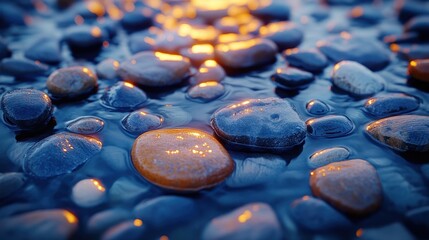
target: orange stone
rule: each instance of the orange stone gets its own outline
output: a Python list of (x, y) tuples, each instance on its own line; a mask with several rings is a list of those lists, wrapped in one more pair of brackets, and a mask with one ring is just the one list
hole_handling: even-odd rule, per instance
[(147, 180), (157, 186), (171, 190), (182, 191), (197, 191), (203, 189), (212, 187), (224, 181), (234, 170), (234, 163), (228, 153), (220, 143), (208, 133), (196, 129), (188, 128), (182, 128), (180, 129), (164, 129), (149, 131), (139, 136), (135, 141), (131, 152), (132, 162), (137, 171)]
[(419, 60), (414, 60), (409, 63), (408, 67), (408, 71), (409, 75), (418, 80), (426, 82), (429, 82), (429, 59), (417, 59)]

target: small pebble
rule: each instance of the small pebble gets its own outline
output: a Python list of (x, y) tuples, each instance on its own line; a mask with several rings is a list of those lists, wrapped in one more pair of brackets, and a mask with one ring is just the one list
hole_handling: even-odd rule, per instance
[(102, 183), (98, 180), (94, 179), (84, 179), (75, 184), (72, 189), (72, 193), (71, 198), (76, 205), (83, 207), (93, 207), (102, 203), (105, 199), (106, 194), (105, 192), (105, 188)]
[(185, 48), (180, 51), (180, 54), (185, 57), (189, 58), (191, 62), (194, 66), (199, 66), (207, 60), (214, 59), (214, 47), (210, 44), (197, 44), (189, 48)]
[(429, 151), (429, 116), (411, 115), (402, 115), (400, 116), (395, 116), (381, 119), (370, 123), (366, 128), (366, 132), (375, 140), (397, 151), (406, 151), (425, 152)]
[(314, 73), (318, 73), (322, 71), (327, 67), (328, 63), (327, 58), (317, 50), (305, 50), (293, 49), (289, 49), (284, 52), (284, 56), (289, 65), (300, 69)]
[(48, 69), (48, 66), (39, 62), (26, 59), (8, 58), (4, 58), (0, 63), (0, 75), (7, 75), (17, 77), (28, 77), (32, 78), (45, 75)]
[(135, 86), (131, 83), (127, 82), (121, 82), (116, 83), (110, 87), (106, 89), (101, 98), (100, 99), (101, 104), (106, 107), (109, 108), (122, 111), (127, 111), (137, 109), (144, 105), (147, 100), (148, 99), (146, 95), (142, 90)]
[(291, 22), (284, 21), (286, 22), (276, 22), (270, 23), (266, 26), (262, 26), (259, 31), (260, 37), (268, 39), (274, 42), (277, 46), (280, 51), (284, 51), (283, 50), (297, 47), (302, 42), (304, 35), (298, 26)]
[(129, 133), (137, 136), (148, 131), (156, 129), (160, 127), (163, 122), (163, 118), (160, 117), (156, 115), (148, 113), (142, 109), (133, 112), (125, 116), (121, 121), (121, 125), (125, 131)]
[(314, 195), (326, 201), (339, 210), (347, 214), (354, 216), (365, 216), (377, 210), (381, 204), (382, 196), (382, 190), (380, 180), (374, 167), (365, 160), (357, 159), (349, 160), (332, 163), (316, 169), (310, 173), (310, 186)]
[(96, 68), (96, 72), (99, 79), (103, 79), (112, 80), (117, 78), (118, 76), (117, 71), (120, 65), (118, 61), (114, 59), (110, 58), (109, 58), (107, 59), (106, 59), (97, 64)]
[(312, 168), (316, 168), (321, 167), (330, 163), (346, 160), (350, 155), (350, 153), (348, 149), (343, 147), (334, 147), (330, 148), (324, 149), (313, 153), (308, 159), (307, 164)]
[(96, 117), (92, 117), (90, 116), (88, 117), (80, 117), (70, 121), (66, 122), (66, 129), (71, 132), (79, 134), (87, 135), (94, 134), (99, 132), (103, 129), (105, 122), (101, 119)]
[(0, 190), (1, 188), (0, 196), (0, 200), (2, 200), (12, 195), (23, 187), (26, 181), (26, 180), (25, 176), (21, 173), (9, 172), (11, 173), (0, 173)]
[(308, 133), (312, 136), (317, 137), (333, 138), (346, 136), (352, 132), (354, 128), (354, 124), (348, 117), (341, 115), (330, 115), (317, 118), (313, 118), (306, 121), (307, 129)]
[(279, 87), (288, 90), (304, 89), (315, 79), (312, 73), (301, 70), (296, 68), (288, 67), (280, 67), (276, 69), (276, 73), (271, 76), (271, 80)]
[(27, 58), (36, 61), (38, 61), (49, 64), (57, 64), (62, 61), (62, 57), (60, 45), (59, 41), (55, 38), (43, 36), (38, 39), (25, 50), (24, 55)]
[(138, 8), (134, 10), (126, 13), (120, 21), (121, 24), (123, 28), (130, 32), (141, 30), (148, 28), (152, 25), (152, 18), (151, 18), (154, 13), (151, 9), (147, 8)]
[(388, 94), (373, 97), (367, 100), (364, 106), (364, 110), (374, 116), (379, 118), (397, 115), (413, 111), (419, 107), (419, 102), (415, 97), (400, 93), (394, 93)]
[(68, 28), (66, 30), (64, 37), (65, 42), (73, 49), (86, 49), (91, 50), (98, 49), (103, 45), (103, 41), (107, 40), (107, 33), (102, 29), (96, 26), (82, 25), (76, 25)]
[(326, 103), (321, 100), (315, 99), (311, 100), (306, 104), (306, 109), (308, 113), (315, 115), (323, 115), (327, 114), (330, 110), (330, 108)]
[(225, 214), (212, 219), (206, 226), (202, 234), (202, 239), (205, 240), (234, 239), (238, 239), (257, 240), (262, 239), (281, 240), (283, 235), (282, 229), (274, 211), (270, 206), (264, 203), (250, 203)]
[(419, 60), (414, 60), (409, 63), (408, 68), (408, 72), (411, 77), (417, 80), (424, 82), (429, 82), (429, 59), (417, 59)]
[(212, 81), (221, 82), (226, 76), (226, 74), (224, 70), (216, 61), (212, 60), (206, 60), (200, 67), (197, 72), (194, 76), (190, 78), (190, 82), (192, 85), (196, 85), (205, 82)]
[(49, 92), (53, 97), (58, 98), (76, 98), (84, 96), (90, 93), (96, 89), (98, 80), (96, 75), (88, 68), (79, 66), (72, 67), (68, 67), (59, 69), (53, 72), (49, 77), (46, 82), (46, 86)]
[(276, 20), (279, 21), (284, 21), (289, 20), (291, 13), (291, 8), (287, 2), (281, 1), (266, 1), (268, 2), (263, 2), (263, 4), (259, 4), (255, 9), (251, 9), (251, 14), (259, 18), (272, 21)]
[(225, 91), (225, 87), (221, 84), (215, 81), (211, 81), (207, 82), (204, 82), (190, 88), (187, 93), (187, 96), (194, 101), (203, 102), (207, 102), (212, 101), (218, 98), (223, 95), (224, 95)]
[(1, 108), (3, 112), (3, 116), (6, 121), (12, 125), (14, 125), (23, 130), (41, 128), (47, 125), (52, 118), (54, 108), (48, 95), (36, 89), (14, 89), (16, 90), (9, 91), (4, 94), (1, 99)]
[(157, 32), (162, 30), (160, 30), (156, 28), (153, 28), (152, 27), (147, 30), (136, 32), (132, 34), (129, 35), (128, 40), (128, 47), (131, 53), (134, 54), (144, 51), (151, 51), (155, 50), (156, 46), (156, 42)]

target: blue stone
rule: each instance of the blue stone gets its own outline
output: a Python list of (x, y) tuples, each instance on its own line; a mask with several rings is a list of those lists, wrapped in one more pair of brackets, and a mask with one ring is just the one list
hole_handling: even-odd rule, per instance
[(276, 73), (271, 76), (272, 81), (279, 87), (288, 90), (303, 89), (307, 87), (310, 83), (314, 81), (314, 77), (312, 73), (301, 70), (296, 68), (288, 67), (279, 67), (281, 68), (277, 68)]
[(160, 117), (156, 115), (148, 113), (142, 109), (133, 112), (125, 116), (121, 121), (121, 126), (122, 126), (124, 130), (133, 135), (139, 135), (143, 133), (160, 127), (163, 121), (164, 120)]
[(268, 39), (274, 42), (277, 46), (280, 51), (284, 51), (283, 50), (297, 47), (302, 42), (304, 35), (301, 29), (296, 25), (294, 23), (285, 21), (286, 22), (274, 22), (260, 28), (260, 37)]
[(286, 2), (277, 0), (273, 0), (275, 1), (270, 1), (256, 9), (251, 10), (251, 14), (257, 17), (262, 19), (266, 19), (270, 21), (276, 20), (278, 21), (282, 21), (289, 20), (291, 11), (290, 7)]
[(318, 137), (332, 138), (345, 136), (351, 133), (354, 128), (354, 124), (348, 117), (341, 115), (330, 115), (322, 117), (310, 119), (306, 121), (307, 129), (308, 132), (311, 136)]
[(318, 73), (324, 70), (328, 65), (328, 61), (326, 57), (317, 50), (295, 50), (287, 50), (284, 52), (284, 56), (289, 65), (309, 72)]
[(41, 37), (38, 39), (26, 49), (24, 53), (25, 57), (32, 60), (50, 64), (55, 64), (59, 63), (62, 59), (61, 51), (59, 41), (54, 38), (50, 37)]
[(114, 226), (109, 229), (102, 235), (101, 239), (104, 240), (120, 240), (124, 239), (131, 240), (139, 240), (143, 238), (144, 237), (147, 229), (143, 222), (142, 225), (141, 225), (135, 221), (140, 221), (137, 219), (133, 220), (131, 220), (125, 221)]
[(1, 38), (0, 39), (0, 60), (4, 59), (5, 58), (10, 58), (12, 56), (12, 52), (9, 48), (6, 42)]
[(324, 115), (328, 113), (330, 111), (330, 107), (326, 103), (322, 101), (317, 99), (312, 99), (314, 100), (310, 100), (306, 105), (306, 109), (308, 113), (315, 115)]
[(391, 116), (409, 112), (415, 110), (419, 107), (419, 102), (415, 97), (400, 93), (394, 93), (390, 94), (386, 94), (373, 97), (367, 100), (364, 106), (364, 110), (370, 114), (374, 116), (379, 118)]
[(133, 110), (138, 108), (142, 106), (147, 100), (147, 96), (142, 90), (127, 82), (119, 82), (106, 89), (100, 100), (102, 105), (108, 108), (112, 108), (112, 109), (124, 111)]
[(47, 65), (26, 59), (8, 58), (4, 58), (0, 63), (0, 74), (13, 76), (16, 77), (28, 77), (33, 78), (33, 77), (45, 75), (48, 69)]
[(350, 152), (347, 148), (341, 147), (331, 147), (333, 148), (324, 149), (316, 152), (311, 155), (308, 159), (308, 165), (312, 168), (317, 168), (328, 164), (334, 162), (345, 160), (350, 156)]
[(66, 129), (71, 132), (79, 134), (87, 135), (94, 134), (99, 132), (103, 129), (104, 125), (104, 121), (102, 119), (95, 117), (87, 116), (89, 117), (80, 117), (76, 119), (67, 122), (66, 125)]
[(152, 11), (148, 8), (138, 8), (133, 11), (129, 12), (126, 13), (120, 21), (120, 22), (124, 29), (131, 32), (141, 30), (148, 28), (152, 25)]

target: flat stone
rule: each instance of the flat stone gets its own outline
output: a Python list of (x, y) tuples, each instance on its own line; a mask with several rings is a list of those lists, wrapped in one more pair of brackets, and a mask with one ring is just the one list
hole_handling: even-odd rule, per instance
[(32, 60), (50, 64), (56, 64), (62, 61), (61, 48), (58, 40), (54, 38), (45, 36), (39, 38), (26, 49), (24, 53), (25, 57)]
[(374, 95), (374, 94), (383, 90), (384, 86), (384, 80), (380, 77), (364, 66), (357, 62), (349, 61), (341, 61), (335, 65), (334, 69), (332, 73), (332, 81), (335, 86), (353, 96), (361, 97)]
[(97, 117), (93, 117), (90, 116), (86, 117), (80, 117), (67, 122), (66, 123), (66, 129), (71, 132), (79, 134), (88, 135), (94, 134), (99, 132), (104, 128), (104, 124), (105, 124), (103, 120)]
[(264, 65), (274, 61), (276, 56), (277, 50), (277, 46), (271, 40), (265, 39), (261, 39), (257, 38), (253, 39), (228, 43), (218, 44), (215, 48), (215, 54), (217, 62), (226, 67), (235, 69), (246, 68), (254, 67)]
[(278, 98), (268, 98), (264, 99), (252, 99), (229, 105), (218, 110), (211, 116), (211, 125), (217, 135), (222, 139), (231, 144), (250, 150), (287, 150), (302, 143), (306, 136), (304, 123), (292, 107), (290, 103), (285, 100)]
[(322, 71), (326, 68), (328, 64), (328, 60), (323, 54), (316, 50), (289, 49), (289, 50), (284, 51), (284, 56), (289, 65), (309, 72), (318, 73)]
[(305, 196), (301, 198), (294, 201), (291, 205), (290, 212), (293, 219), (301, 228), (308, 231), (315, 232), (346, 231), (351, 229), (353, 225), (345, 216), (337, 211), (328, 204), (323, 201), (319, 199), (308, 196)]
[(346, 160), (350, 155), (350, 151), (346, 148), (342, 147), (334, 147), (330, 148), (324, 149), (313, 153), (308, 159), (307, 164), (312, 168), (316, 168), (321, 167), (330, 163)]
[(299, 68), (285, 67), (280, 67), (276, 69), (276, 73), (271, 76), (271, 80), (279, 87), (288, 90), (304, 89), (305, 88), (315, 79), (312, 73), (298, 69)]
[(277, 240), (282, 239), (282, 235), (283, 235), (280, 224), (272, 208), (268, 205), (264, 203), (252, 203), (243, 206), (223, 215), (222, 215), (211, 220), (206, 226), (202, 234), (202, 240), (239, 239), (244, 239), (251, 240), (266, 239)]
[(347, 117), (343, 115), (330, 115), (317, 118), (313, 118), (306, 121), (307, 129), (308, 133), (312, 136), (317, 137), (321, 137), (332, 138), (345, 136), (351, 133), (354, 129), (354, 125), (352, 121)]
[(419, 107), (419, 102), (415, 97), (400, 93), (391, 93), (393, 94), (378, 95), (380, 96), (373, 97), (367, 100), (364, 106), (364, 110), (374, 116), (379, 117), (386, 117), (406, 113), (414, 110)]
[(291, 12), (291, 8), (287, 2), (281, 1), (268, 1), (270, 2), (265, 2), (261, 4), (256, 8), (255, 9), (251, 9), (251, 14), (262, 19), (264, 19), (272, 21), (274, 20), (283, 21), (289, 20)]
[(149, 131), (139, 136), (135, 141), (131, 151), (132, 161), (134, 166), (140, 175), (150, 182), (163, 188), (179, 191), (196, 191), (217, 185), (226, 179), (232, 172), (234, 168), (234, 164), (228, 153), (218, 141), (208, 134), (199, 130), (188, 128), (178, 128), (176, 129), (164, 129)]
[(143, 109), (141, 109), (133, 112), (125, 116), (121, 121), (121, 125), (125, 131), (126, 131), (131, 134), (135, 135), (139, 135), (145, 132), (159, 128), (163, 122), (163, 118), (159, 116), (145, 112)]
[(418, 59), (410, 62), (408, 66), (408, 72), (411, 77), (417, 80), (424, 82), (429, 82), (429, 59)]
[(133, 33), (128, 36), (128, 47), (131, 53), (134, 54), (144, 51), (154, 51), (156, 47), (156, 44), (155, 39), (157, 36), (157, 32), (162, 30), (156, 29), (157, 30), (155, 31), (150, 29), (154, 29), (156, 28), (151, 28), (147, 30), (146, 30)]
[(215, 81), (207, 81), (209, 82), (204, 82), (194, 86), (189, 89), (187, 93), (188, 98), (194, 101), (203, 102), (207, 102), (212, 101), (216, 99), (225, 94), (226, 91), (224, 86), (222, 84)]
[(127, 111), (137, 109), (143, 106), (146, 102), (148, 98), (145, 93), (140, 89), (132, 84), (128, 82), (118, 82), (106, 89), (100, 99), (100, 103), (105, 107), (117, 110), (123, 111)]
[(323, 115), (327, 114), (330, 110), (330, 109), (329, 105), (322, 101), (323, 100), (314, 99), (307, 102), (306, 107), (307, 112), (314, 115)]
[(101, 142), (93, 138), (69, 133), (57, 133), (42, 140), (33, 145), (25, 154), (23, 168), (25, 173), (31, 176), (39, 178), (47, 178), (65, 174), (71, 172), (84, 163), (94, 155), (100, 151), (102, 146)]
[(47, 94), (35, 89), (16, 89), (14, 90), (4, 93), (1, 99), (1, 108), (3, 112), (3, 116), (6, 121), (12, 125), (24, 130), (31, 129), (35, 129), (43, 127), (52, 119), (53, 107), (51, 100)]
[(395, 116), (386, 118), (372, 122), (366, 127), (366, 132), (376, 141), (398, 151), (408, 151), (425, 152), (429, 151), (429, 116), (411, 115), (402, 115), (400, 116)]
[(23, 187), (26, 181), (26, 180), (25, 176), (21, 173), (9, 172), (11, 173), (0, 173), (0, 189), (2, 190), (0, 193), (0, 200), (4, 199), (12, 195)]
[(126, 61), (121, 63), (117, 72), (121, 78), (139, 85), (157, 87), (174, 85), (179, 83), (184, 79), (189, 76), (189, 71), (191, 65), (189, 59), (186, 58), (179, 55), (175, 55), (158, 52), (153, 52), (147, 51), (138, 53)]
[(46, 86), (49, 92), (53, 97), (60, 98), (75, 98), (83, 96), (90, 93), (96, 89), (98, 80), (96, 74), (92, 72), (89, 68), (85, 67), (77, 66), (72, 67), (68, 67), (59, 69), (53, 72), (49, 77), (46, 82)]
[(66, 29), (64, 36), (65, 42), (73, 49), (89, 49), (93, 50), (102, 46), (103, 42), (108, 39), (108, 34), (102, 29), (96, 26), (82, 25), (75, 25)]
[(365, 160), (356, 159), (332, 163), (325, 166), (318, 168), (311, 172), (310, 181), (310, 186), (314, 195), (321, 198), (339, 210), (347, 214), (357, 216), (365, 216), (377, 210), (381, 204), (382, 194), (381, 184), (375, 168)]
[(93, 207), (102, 203), (105, 199), (106, 194), (104, 185), (100, 181), (96, 179), (84, 179), (75, 184), (72, 189), (72, 193), (71, 198), (76, 205), (83, 207)]
[(98, 78), (110, 80), (115, 79), (118, 77), (117, 71), (120, 65), (118, 61), (114, 59), (110, 58), (109, 58), (102, 61), (96, 65), (96, 71)]
[(376, 7), (370, 6), (356, 6), (351, 9), (348, 13), (348, 17), (352, 20), (353, 25), (364, 27), (371, 26), (376, 24), (380, 22), (383, 18), (382, 9)]
[(282, 22), (276, 22), (270, 23), (265, 26), (262, 26), (259, 31), (260, 37), (268, 39), (274, 42), (277, 46), (280, 51), (284, 51), (283, 50), (297, 47), (302, 41), (304, 37), (303, 33), (298, 26), (291, 22), (284, 21)]
[(0, 75), (7, 75), (17, 77), (28, 77), (32, 78), (37, 76), (41, 76), (45, 75), (48, 69), (48, 66), (42, 63), (41, 63), (26, 59), (10, 58), (4, 58), (0, 63)]

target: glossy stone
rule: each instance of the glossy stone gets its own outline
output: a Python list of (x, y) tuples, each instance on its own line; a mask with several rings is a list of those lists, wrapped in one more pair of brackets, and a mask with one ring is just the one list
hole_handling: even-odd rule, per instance
[(88, 49), (93, 50), (102, 46), (103, 41), (107, 40), (107, 33), (102, 29), (96, 26), (82, 25), (75, 25), (77, 26), (72, 26), (66, 29), (66, 31), (64, 35), (64, 39), (67, 44), (72, 48), (81, 49)]
[(204, 82), (190, 88), (187, 93), (187, 96), (191, 99), (195, 101), (208, 102), (216, 99), (223, 95), (225, 92), (225, 87), (221, 84), (215, 81), (211, 81), (207, 82)]
[(353, 122), (347, 117), (343, 115), (330, 115), (317, 118), (313, 118), (306, 121), (307, 129), (308, 133), (312, 136), (317, 137), (321, 137), (332, 138), (345, 136), (351, 133), (354, 128)]
[(303, 89), (307, 87), (310, 83), (314, 81), (314, 77), (312, 73), (301, 70), (296, 68), (288, 67), (280, 67), (276, 69), (276, 73), (271, 76), (271, 80), (279, 87), (288, 90)]
[(215, 54), (217, 62), (226, 67), (235, 69), (246, 68), (254, 67), (267, 64), (274, 61), (277, 52), (277, 48), (275, 44), (270, 40), (266, 39), (253, 39), (228, 43), (220, 44), (216, 45), (215, 50)]
[(125, 111), (137, 109), (144, 105), (148, 98), (144, 92), (140, 89), (132, 84), (128, 82), (118, 82), (111, 86), (112, 87), (107, 88), (100, 99), (100, 101), (103, 106), (117, 110)]
[(318, 168), (311, 172), (310, 181), (310, 186), (314, 195), (321, 198), (339, 210), (347, 214), (357, 216), (365, 216), (377, 210), (381, 204), (382, 194), (381, 184), (375, 168), (365, 160), (357, 159), (353, 159), (329, 164), (325, 166)]
[(404, 28), (405, 31), (408, 32), (414, 32), (418, 33), (420, 37), (425, 38), (429, 37), (429, 15), (425, 16), (417, 16), (408, 21)]
[(414, 110), (419, 107), (419, 102), (415, 97), (400, 93), (394, 93), (390, 94), (381, 95), (368, 99), (364, 105), (364, 110), (372, 115), (376, 117), (384, 117), (406, 113)]
[(191, 46), (193, 47), (181, 49), (180, 52), (181, 55), (188, 58), (194, 66), (199, 66), (204, 62), (207, 60), (214, 59), (214, 47), (210, 44), (199, 44), (195, 45)]
[(174, 55), (157, 52), (152, 52), (148, 51), (138, 53), (126, 61), (121, 63), (117, 72), (121, 78), (139, 85), (156, 87), (169, 86), (180, 83), (185, 78), (189, 75), (190, 60), (179, 55)]
[(42, 140), (33, 145), (25, 154), (23, 169), (26, 174), (38, 178), (46, 178), (65, 174), (71, 172), (84, 163), (101, 150), (102, 143), (96, 139), (75, 134), (67, 133), (57, 133)]
[(165, 129), (149, 131), (139, 136), (135, 141), (132, 148), (131, 154), (133, 164), (136, 169), (145, 179), (154, 184), (163, 188), (179, 191), (196, 191), (217, 185), (226, 179), (232, 172), (234, 168), (234, 164), (228, 153), (218, 141), (208, 134), (199, 130), (188, 128), (179, 128), (175, 129)]
[(425, 152), (429, 151), (429, 116), (413, 115), (402, 115), (400, 116), (395, 116), (386, 118), (370, 123), (366, 128), (366, 132), (375, 140), (397, 151), (408, 151)]
[(26, 180), (25, 176), (21, 173), (9, 172), (11, 173), (0, 173), (0, 189), (2, 190), (0, 193), (0, 200), (8, 197), (12, 195), (23, 187), (26, 182)]
[(135, 220), (130, 220), (122, 222), (114, 226), (109, 229), (102, 235), (101, 240), (122, 240), (120, 239), (137, 240), (141, 239), (145, 236), (146, 227), (140, 219), (133, 219)]
[(4, 94), (1, 99), (1, 107), (4, 119), (9, 123), (16, 126), (21, 129), (32, 129), (44, 127), (52, 119), (53, 107), (51, 100), (47, 94), (35, 89), (17, 89), (15, 90), (9, 91)]
[(226, 76), (226, 74), (223, 68), (213, 60), (206, 60), (200, 67), (195, 75), (190, 78), (190, 82), (192, 85), (196, 85), (205, 82), (212, 81), (221, 82)]
[(282, 21), (289, 20), (291, 12), (291, 8), (287, 2), (281, 1), (265, 1), (267, 2), (263, 2), (253, 9), (251, 9), (251, 14), (257, 17), (264, 19), (274, 20), (278, 20)]
[(68, 67), (59, 69), (53, 72), (49, 77), (46, 82), (46, 86), (49, 92), (53, 97), (60, 98), (75, 98), (83, 96), (90, 93), (97, 87), (98, 81), (97, 77), (89, 68), (85, 67), (76, 66), (74, 67)]
[(323, 115), (327, 114), (330, 110), (330, 108), (326, 103), (322, 101), (317, 99), (314, 99), (307, 102), (306, 107), (307, 112), (314, 115)]
[(374, 94), (383, 90), (384, 86), (384, 80), (373, 72), (357, 62), (349, 61), (341, 61), (335, 65), (332, 74), (332, 81), (335, 86), (353, 96), (361, 97), (374, 95)]
[(291, 205), (290, 212), (293, 219), (302, 229), (313, 232), (322, 232), (339, 231), (341, 232), (351, 228), (352, 224), (345, 216), (333, 209), (330, 205), (319, 199), (308, 196), (305, 196), (301, 198), (294, 201)]
[(98, 180), (94, 179), (84, 179), (75, 184), (72, 189), (72, 193), (71, 198), (77, 206), (86, 207), (93, 207), (102, 203), (105, 198), (105, 188), (102, 183)]
[(117, 60), (110, 58), (109, 58), (100, 62), (96, 67), (96, 72), (99, 79), (105, 79), (110, 80), (114, 79), (118, 77), (117, 71), (119, 67), (119, 63)]
[(365, 27), (363, 26), (369, 26), (374, 25), (381, 21), (383, 17), (383, 15), (382, 10), (376, 7), (370, 6), (356, 6), (351, 9), (348, 13), (349, 18), (351, 19), (354, 25)]
[(363, 65), (372, 70), (378, 70), (382, 69), (388, 65), (390, 61), (388, 51), (384, 48), (378, 43), (368, 38), (357, 37), (347, 33), (337, 36), (329, 37), (326, 39), (318, 41), (317, 45), (320, 51), (324, 54), (331, 60), (336, 63), (345, 60), (354, 61), (359, 63)]
[(308, 159), (307, 164), (312, 168), (316, 168), (321, 167), (330, 163), (336, 162), (340, 161), (345, 160), (350, 156), (350, 152), (347, 148), (343, 147), (333, 147), (314, 152)]
[(411, 77), (417, 80), (424, 82), (429, 82), (429, 59), (417, 59), (419, 60), (414, 60), (409, 63), (408, 68), (408, 72)]
[(261, 27), (259, 31), (260, 37), (268, 39), (274, 42), (277, 46), (280, 51), (287, 49), (294, 48), (298, 46), (302, 42), (304, 35), (298, 26), (291, 22), (284, 21), (286, 22), (277, 22), (269, 23), (268, 25)]
[(126, 131), (131, 134), (135, 135), (139, 135), (143, 133), (160, 127), (164, 119), (156, 115), (148, 113), (142, 109), (133, 112), (125, 116), (121, 121), (121, 125), (125, 131)]
[(100, 132), (103, 128), (105, 123), (102, 119), (95, 117), (87, 116), (89, 117), (80, 117), (73, 120), (67, 122), (66, 125), (66, 129), (71, 132), (79, 134), (87, 135), (94, 134)]
[(289, 65), (309, 72), (318, 73), (322, 71), (328, 65), (328, 61), (326, 57), (317, 50), (305, 50), (291, 49), (284, 52), (284, 56)]
[(202, 234), (202, 240), (209, 240), (232, 239), (246, 239), (250, 240), (267, 239), (277, 240), (282, 239), (282, 235), (283, 235), (280, 224), (272, 208), (268, 205), (264, 203), (250, 203), (225, 214), (212, 219), (205, 228)]
[(39, 76), (45, 75), (48, 69), (47, 65), (26, 59), (10, 58), (4, 58), (0, 63), (0, 74), (3, 75), (7, 75), (17, 77), (29, 77), (31, 78)]
[(133, 11), (129, 12), (123, 16), (123, 17), (120, 21), (120, 22), (124, 29), (128, 31), (136, 31), (148, 28), (152, 25), (152, 15), (154, 14), (152, 10), (148, 8), (138, 8)]
[(303, 122), (287, 100), (276, 98), (267, 98), (265, 99), (252, 99), (230, 105), (217, 110), (211, 117), (211, 125), (217, 135), (223, 140), (233, 145), (244, 148), (248, 150), (286, 150), (302, 143), (305, 138), (305, 126)]
[(150, 29), (133, 33), (129, 35), (128, 40), (128, 47), (131, 53), (134, 54), (144, 51), (151, 51), (155, 50), (156, 46), (156, 41), (157, 33), (162, 30), (160, 30), (156, 28), (150, 28)]
[(50, 64), (55, 64), (59, 63), (62, 59), (61, 50), (59, 42), (57, 39), (50, 37), (40, 37), (25, 50), (24, 54), (26, 58), (36, 61), (38, 61)]

